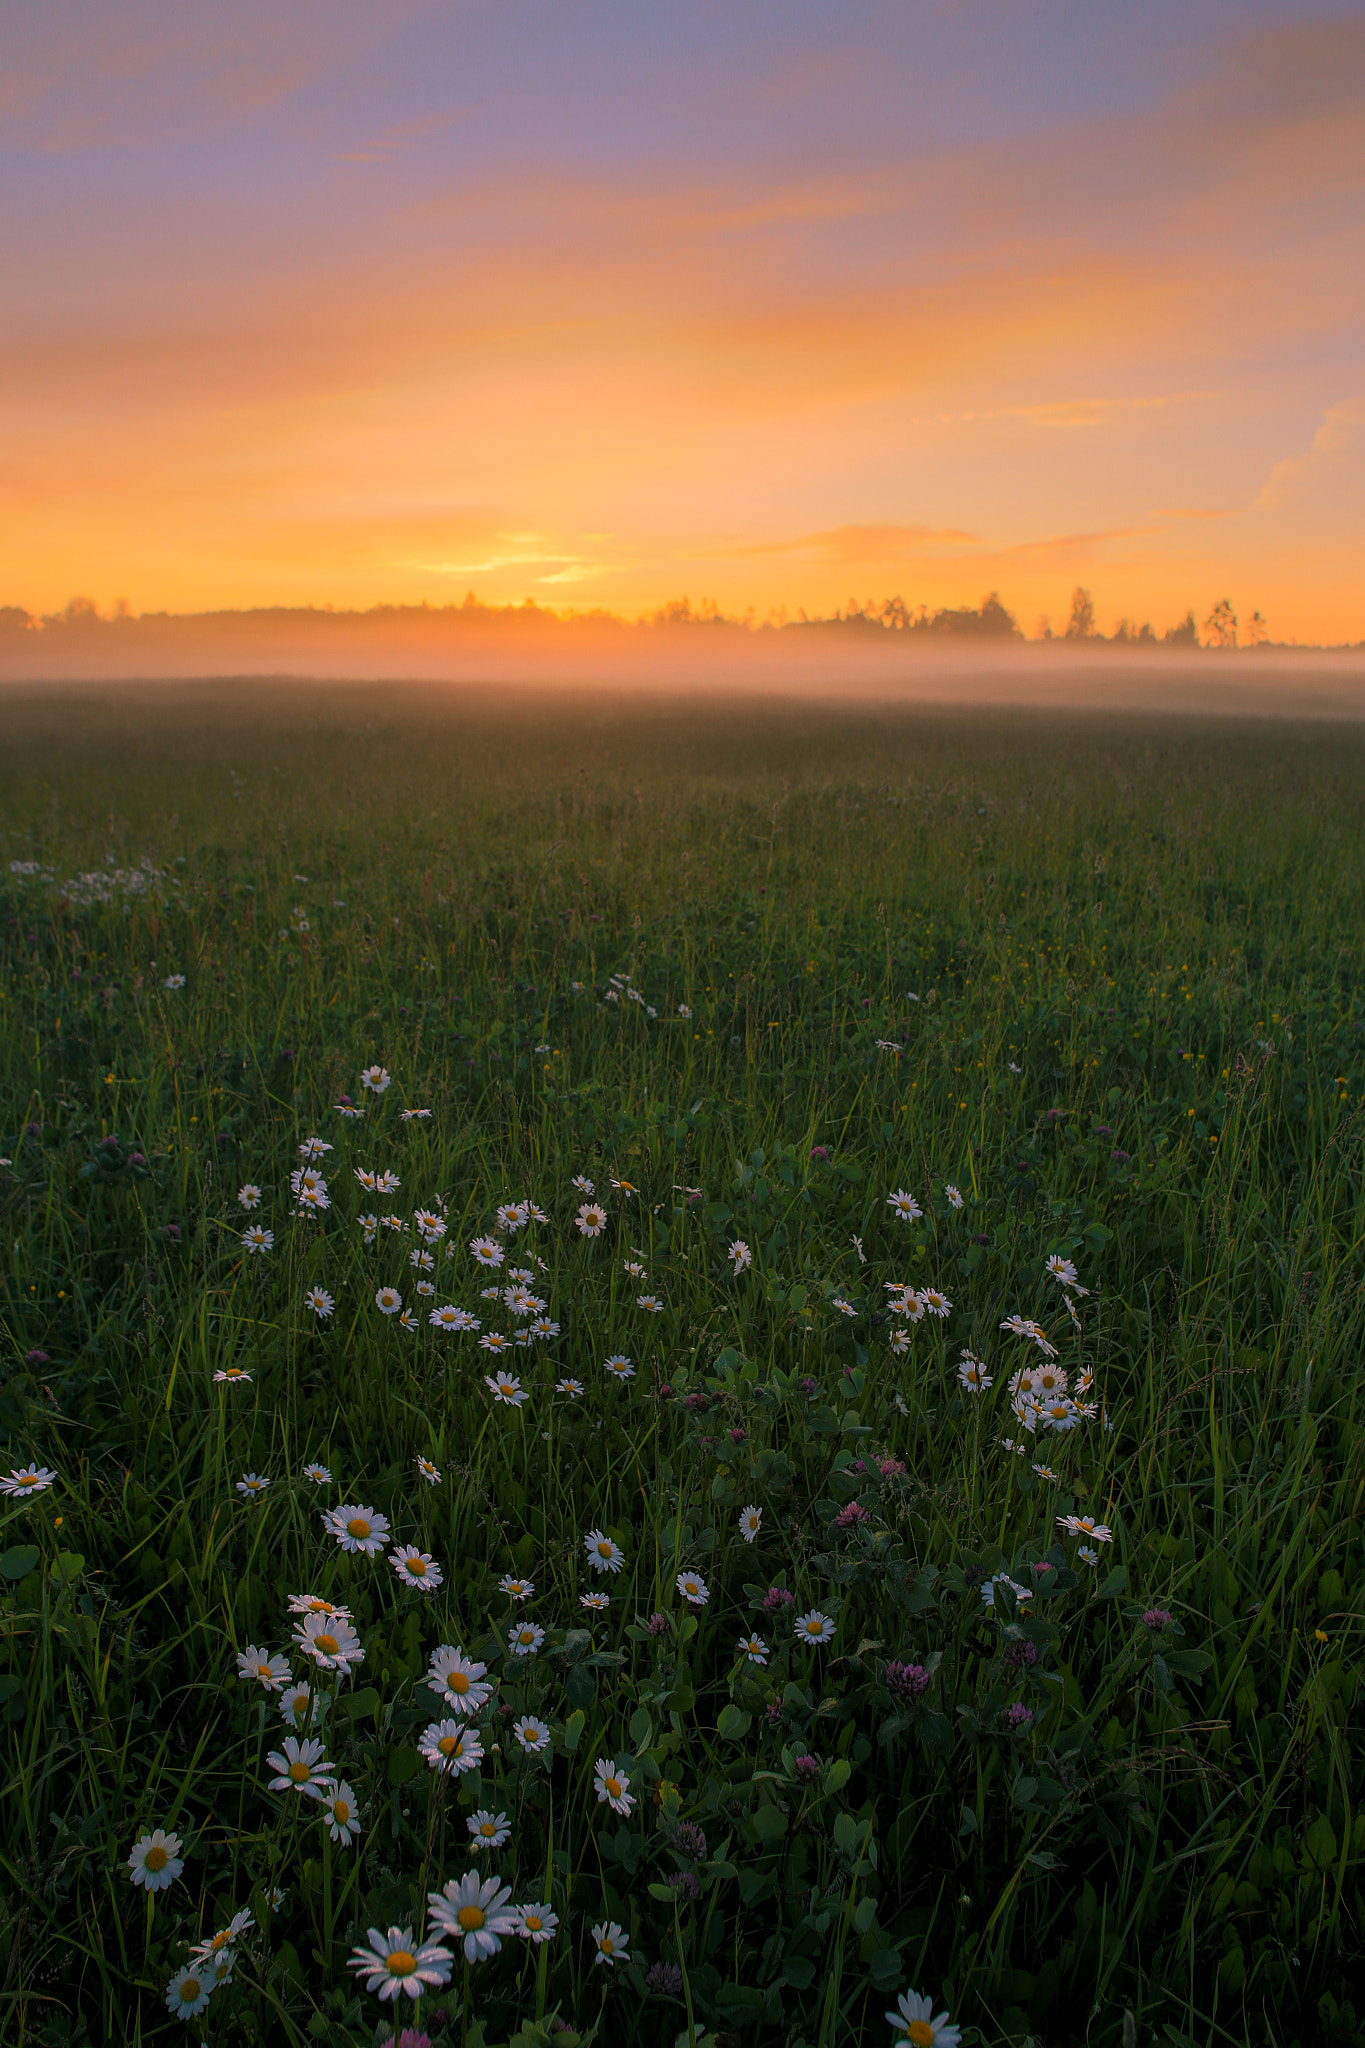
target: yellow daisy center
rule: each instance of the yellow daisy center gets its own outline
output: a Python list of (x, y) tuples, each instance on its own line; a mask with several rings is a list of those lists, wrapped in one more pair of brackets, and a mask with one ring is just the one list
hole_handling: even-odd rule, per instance
[(213, 1936), (209, 1945), (211, 1953), (217, 1954), (232, 1938), (229, 1930), (220, 1930)]
[(488, 1822), (483, 1822), (480, 1827), (480, 1832), (483, 1837), (487, 1838), (491, 1838), (496, 1835), (497, 1830), (495, 1824)]
[(370, 1523), (364, 1517), (354, 1517), (347, 1523), (347, 1533), (355, 1539), (362, 1540), (368, 1538), (370, 1534)]
[(540, 1915), (528, 1912), (523, 1914), (523, 1922), (527, 1930), (532, 1933), (541, 1931), (544, 1923)]
[(154, 1873), (160, 1872), (165, 1866), (168, 1860), (168, 1853), (166, 1849), (158, 1844), (147, 1850), (144, 1860), (146, 1868)]
[(181, 1980), (180, 1995), (183, 2003), (192, 2003), (198, 1999), (201, 1994), (201, 1983), (197, 1978), (187, 1977)]
[(618, 1798), (621, 1793), (621, 1785), (619, 1779), (612, 1777), (606, 1777), (603, 1782), (606, 1790), (611, 1798)]
[(599, 1945), (602, 1953), (609, 1955), (614, 1952), (614, 1945), (611, 1937), (604, 1935), (601, 1939)]
[(288, 1775), (294, 1784), (303, 1784), (309, 1782), (311, 1777), (311, 1766), (305, 1761), (300, 1759), (289, 1764)]
[(456, 1917), (460, 1928), (466, 1933), (476, 1931), (484, 1926), (486, 1917), (483, 1909), (476, 1905), (470, 1904), (462, 1907)]
[(447, 1735), (438, 1739), (437, 1747), (446, 1758), (459, 1754), (462, 1746), (460, 1736)]
[(346, 1800), (338, 1798), (334, 1800), (332, 1809), (334, 1817), (339, 1823), (344, 1824), (349, 1821), (351, 1810), (349, 1804)]
[(612, 1551), (612, 1545), (608, 1542), (604, 1542), (597, 1546), (598, 1554), (605, 1558), (610, 1558)]
[(335, 1655), (339, 1647), (338, 1638), (329, 1633), (320, 1633), (314, 1637), (315, 1646), (321, 1653), (330, 1656)]
[(934, 2038), (934, 2030), (930, 2022), (920, 2019), (909, 2022), (908, 2039), (913, 2048), (933, 2048)]
[(412, 1975), (416, 1967), (415, 1957), (407, 1950), (395, 1950), (387, 1956), (387, 1967), (391, 1974), (401, 1977), (406, 1977)]
[(258, 1677), (264, 1680), (268, 1680), (271, 1676), (270, 1668), (268, 1663), (262, 1663), (257, 1666)]
[(449, 1690), (459, 1695), (463, 1695), (469, 1690), (469, 1678), (463, 1671), (455, 1670), (448, 1673), (446, 1682)]
[(405, 1567), (409, 1574), (415, 1577), (424, 1577), (426, 1572), (426, 1564), (421, 1557), (406, 1559)]
[(818, 1636), (821, 1632), (821, 1624), (817, 1621), (812, 1621), (807, 1623), (807, 1633), (813, 1636)]

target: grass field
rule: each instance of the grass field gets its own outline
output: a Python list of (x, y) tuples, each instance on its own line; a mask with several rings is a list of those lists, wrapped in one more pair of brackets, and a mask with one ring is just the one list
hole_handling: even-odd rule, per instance
[[(0, 738), (0, 1208), (3, 1212), (2, 1552), (0, 2033), (7, 2042), (374, 2042), (407, 2025), (452, 2044), (943, 2042), (944, 2026), (884, 2018), (912, 1988), (978, 2042), (1137, 2043), (1359, 2042), (1365, 1825), (1361, 1691), (1365, 729), (597, 699), (253, 686), (5, 699)], [(373, 1930), (385, 1956), (436, 1942), (421, 2003), (379, 1998), (348, 1960)], [(153, 1829), (176, 1837), (156, 1883), (132, 1881)]]

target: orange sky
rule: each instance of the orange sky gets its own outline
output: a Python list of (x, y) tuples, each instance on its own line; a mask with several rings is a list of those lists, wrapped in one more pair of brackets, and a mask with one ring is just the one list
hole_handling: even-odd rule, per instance
[(1086, 582), (1105, 631), (1124, 613), (1162, 626), (1225, 595), (1284, 639), (1365, 639), (1365, 18), (1280, 5), (819, 6), (799, 0), (676, 11), (305, 0), (288, 8), (51, 3), (8, 29), (0, 111), (5, 291), (0, 312), (0, 602), (53, 610), (77, 592), (142, 609), (485, 598), (638, 612), (682, 593), (760, 615), (900, 593), (912, 604), (974, 603), (995, 586), (1029, 632)]

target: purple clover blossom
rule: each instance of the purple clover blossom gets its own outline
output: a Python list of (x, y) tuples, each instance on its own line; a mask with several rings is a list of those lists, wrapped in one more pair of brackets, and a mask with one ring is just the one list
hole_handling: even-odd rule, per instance
[(1003, 1650), (1004, 1663), (1012, 1671), (1017, 1672), (1022, 1669), (1031, 1667), (1037, 1663), (1039, 1654), (1035, 1644), (1027, 1640), (1014, 1640), (1006, 1643)]
[(1159, 1633), (1169, 1627), (1172, 1617), (1168, 1611), (1158, 1608), (1152, 1608), (1145, 1611), (1142, 1616), (1143, 1623), (1150, 1632)]
[(894, 1697), (906, 1701), (912, 1701), (923, 1695), (930, 1683), (930, 1673), (920, 1664), (893, 1660), (887, 1664), (885, 1675), (887, 1686)]
[(782, 1611), (794, 1605), (794, 1595), (787, 1589), (774, 1586), (770, 1588), (762, 1603), (763, 1612), (769, 1614)]
[(795, 1760), (792, 1773), (799, 1784), (811, 1784), (821, 1776), (822, 1766), (820, 1760), (815, 1755), (805, 1754)]
[(828, 1148), (822, 1145), (816, 1145), (811, 1148), (810, 1156), (811, 1160), (829, 1161), (830, 1156)]
[(693, 1862), (703, 1862), (707, 1855), (707, 1841), (704, 1831), (695, 1823), (683, 1822), (673, 1831), (672, 1846), (677, 1853)]
[(691, 1903), (695, 1903), (701, 1896), (701, 1884), (693, 1871), (687, 1870), (673, 1873), (665, 1880), (669, 1888)]
[(1032, 1725), (1034, 1717), (1032, 1710), (1019, 1702), (1014, 1702), (1005, 1711), (1003, 1717), (1008, 1732), (1015, 1735), (1023, 1735)]
[(27, 1352), (24, 1363), (31, 1368), (35, 1368), (49, 1362), (49, 1356), (44, 1350), (35, 1347)]
[(835, 1517), (834, 1525), (837, 1529), (844, 1530), (856, 1527), (871, 1520), (869, 1512), (856, 1499), (846, 1504)]
[(653, 1637), (661, 1637), (667, 1635), (669, 1631), (669, 1622), (667, 1614), (661, 1611), (656, 1611), (649, 1616), (645, 1624), (648, 1634)]
[(650, 1966), (645, 1975), (645, 1984), (647, 1992), (653, 1995), (674, 1999), (681, 1998), (683, 1991), (683, 1972), (677, 1964), (660, 1959)]
[(797, 1381), (799, 1391), (808, 1397), (814, 1396), (819, 1390), (818, 1382), (814, 1377), (806, 1376)]

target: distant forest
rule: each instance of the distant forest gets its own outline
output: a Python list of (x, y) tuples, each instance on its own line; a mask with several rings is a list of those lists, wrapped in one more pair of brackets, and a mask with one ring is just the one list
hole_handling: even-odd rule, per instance
[(294, 605), (190, 614), (132, 613), (125, 603), (104, 615), (88, 598), (75, 598), (57, 613), (33, 614), (18, 606), (0, 606), (0, 663), (12, 672), (28, 656), (96, 657), (169, 650), (211, 634), (225, 650), (270, 638), (285, 647), (296, 642), (363, 645), (384, 637), (416, 645), (437, 639), (532, 640), (543, 646), (592, 638), (620, 644), (702, 630), (709, 636), (791, 636), (809, 642), (824, 638), (886, 647), (894, 642), (1072, 643), (1090, 648), (1251, 650), (1272, 647), (1267, 623), (1258, 610), (1242, 621), (1226, 598), (1216, 603), (1201, 624), (1193, 610), (1158, 634), (1149, 623), (1122, 618), (1108, 636), (1098, 630), (1092, 593), (1078, 586), (1072, 594), (1070, 615), (1059, 631), (1043, 616), (1028, 635), (995, 590), (976, 607), (910, 606), (899, 594), (881, 601), (851, 599), (829, 617), (775, 612), (766, 617), (726, 615), (715, 603), (681, 597), (633, 621), (605, 610), (551, 610), (528, 599), (520, 604), (489, 604), (470, 591), (460, 603), (380, 605), (359, 611)]

